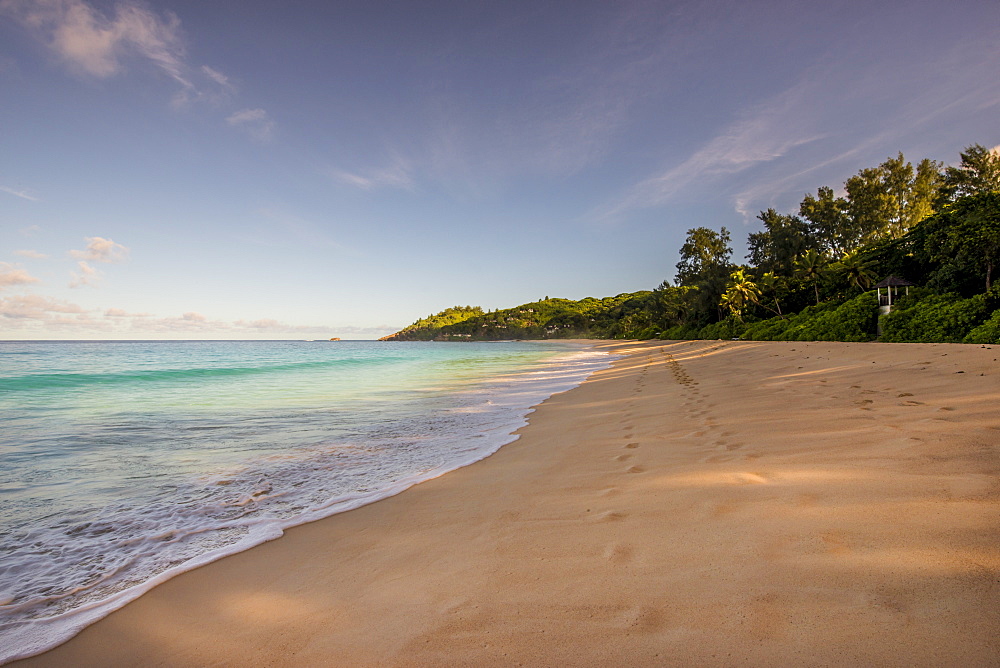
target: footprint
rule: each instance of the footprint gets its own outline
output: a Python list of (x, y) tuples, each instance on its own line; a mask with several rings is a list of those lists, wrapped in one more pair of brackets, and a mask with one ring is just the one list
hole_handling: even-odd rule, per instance
[(640, 466), (633, 466), (627, 469), (626, 473), (632, 474), (643, 473), (646, 469)]
[(614, 458), (614, 461), (621, 462), (627, 461), (627, 460), (631, 459), (634, 455), (630, 454), (623, 454)]
[(642, 633), (659, 633), (667, 624), (667, 618), (665, 613), (659, 609), (647, 606), (642, 606), (628, 611), (622, 621), (622, 625), (625, 629)]
[(593, 521), (604, 522), (610, 522), (619, 521), (625, 519), (628, 515), (627, 513), (619, 511), (606, 511), (596, 515)]
[(625, 448), (631, 449), (634, 449), (639, 447), (639, 443), (635, 442), (631, 442), (627, 444), (626, 443)]
[(800, 494), (796, 497), (795, 504), (800, 507), (812, 507), (818, 504), (817, 503), (819, 498), (816, 494)]
[(626, 563), (633, 560), (634, 554), (634, 550), (631, 545), (624, 543), (617, 543), (607, 547), (604, 551), (603, 556), (609, 561), (613, 563)]
[(851, 550), (845, 537), (837, 533), (829, 532), (818, 535), (824, 545), (827, 552), (833, 554), (848, 554)]

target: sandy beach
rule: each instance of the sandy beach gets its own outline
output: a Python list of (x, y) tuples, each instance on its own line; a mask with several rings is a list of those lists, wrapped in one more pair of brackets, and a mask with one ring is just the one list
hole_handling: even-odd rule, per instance
[(170, 580), (50, 652), (12, 665), (21, 666), (610, 666), (856, 666), (997, 666), (1000, 658), (1000, 346), (693, 341), (596, 344), (626, 355), (574, 390), (554, 396), (536, 409), (518, 440), (487, 459), (371, 505), (290, 530), (283, 537)]

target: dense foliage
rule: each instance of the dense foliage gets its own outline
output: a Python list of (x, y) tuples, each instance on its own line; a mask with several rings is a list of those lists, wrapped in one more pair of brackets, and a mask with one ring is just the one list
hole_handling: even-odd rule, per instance
[(391, 336), (386, 340), (456, 340), (465, 339), (488, 340), (560, 338), (612, 338), (630, 336), (637, 330), (647, 330), (649, 337), (657, 334), (650, 317), (654, 308), (651, 302), (653, 292), (626, 293), (604, 299), (588, 298), (576, 301), (566, 299), (548, 298), (508, 309), (485, 312), (478, 308), (456, 307), (422, 320)]
[[(477, 307), (454, 307), (423, 319), (388, 338), (392, 340), (587, 338), (741, 338), (757, 340), (832, 340), (939, 341), (1000, 344), (1000, 296), (995, 279), (1000, 261), (1000, 155), (977, 144), (963, 150), (960, 165), (947, 167), (926, 158), (913, 166), (901, 153), (877, 166), (861, 170), (844, 183), (842, 197), (826, 185), (805, 196), (796, 212), (784, 213), (771, 209), (759, 213), (763, 229), (748, 236), (747, 264), (733, 264), (730, 231), (696, 227), (689, 229), (676, 266), (675, 284), (665, 280), (656, 290), (578, 300), (548, 299), (488, 313)], [(872, 285), (890, 276), (905, 278), (920, 287), (901, 293), (891, 313), (879, 317), (879, 306)]]

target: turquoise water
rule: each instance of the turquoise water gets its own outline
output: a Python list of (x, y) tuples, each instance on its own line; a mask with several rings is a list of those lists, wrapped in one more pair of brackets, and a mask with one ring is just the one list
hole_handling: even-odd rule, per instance
[(0, 661), (43, 651), (172, 575), (279, 536), (284, 528), (368, 503), (484, 457), (512, 439), (531, 407), (556, 392), (571, 388), (609, 362), (609, 357), (579, 344), (546, 342), (459, 343), (313, 342), (0, 342)]

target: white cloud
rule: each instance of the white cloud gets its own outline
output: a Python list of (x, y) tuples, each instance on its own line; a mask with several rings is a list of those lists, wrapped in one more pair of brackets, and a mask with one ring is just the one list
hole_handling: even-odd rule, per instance
[(39, 280), (29, 274), (26, 270), (6, 262), (0, 262), (0, 289), (16, 285), (23, 285), (38, 282)]
[(12, 319), (45, 320), (51, 319), (53, 313), (72, 314), (87, 314), (86, 310), (79, 306), (65, 301), (52, 299), (38, 295), (20, 295), (0, 299), (0, 316)]
[(49, 256), (39, 252), (33, 250), (29, 250), (16, 250), (15, 254), (19, 256), (31, 259), (48, 259)]
[(190, 311), (178, 316), (156, 317), (149, 313), (137, 313), (114, 307), (94, 312), (72, 303), (37, 295), (20, 295), (0, 299), (0, 317), (8, 330), (16, 330), (45, 338), (54, 330), (64, 336), (84, 338), (95, 335), (113, 338), (258, 338), (262, 336), (273, 338), (327, 338), (331, 336), (366, 338), (376, 338), (397, 330), (393, 327), (333, 327), (317, 325), (290, 325), (271, 318), (230, 321), (213, 320), (198, 312)]
[(149, 317), (153, 314), (143, 312), (137, 313), (131, 313), (119, 308), (109, 308), (104, 311), (104, 316), (110, 318), (144, 318)]
[(93, 261), (105, 263), (115, 263), (124, 261), (128, 256), (129, 252), (128, 248), (109, 239), (98, 237), (86, 237), (87, 246), (85, 250), (71, 250), (70, 255), (75, 258), (87, 261)]
[(127, 259), (129, 252), (128, 248), (111, 240), (100, 237), (89, 237), (84, 239), (87, 243), (85, 250), (73, 250), (69, 252), (70, 256), (79, 260), (77, 264), (79, 273), (73, 272), (69, 288), (75, 288), (85, 286), (97, 286), (103, 274), (90, 264), (90, 262), (109, 263), (118, 263)]
[(40, 200), (38, 198), (28, 191), (22, 189), (20, 190), (4, 186), (0, 186), (0, 191), (4, 192), (29, 201), (36, 202)]
[(95, 286), (100, 283), (101, 273), (84, 261), (78, 261), (79, 273), (72, 272), (72, 279), (68, 287), (75, 288), (85, 286)]
[(271, 138), (275, 123), (264, 109), (259, 108), (240, 110), (227, 117), (226, 121), (232, 126), (245, 131), (258, 140), (265, 141)]

